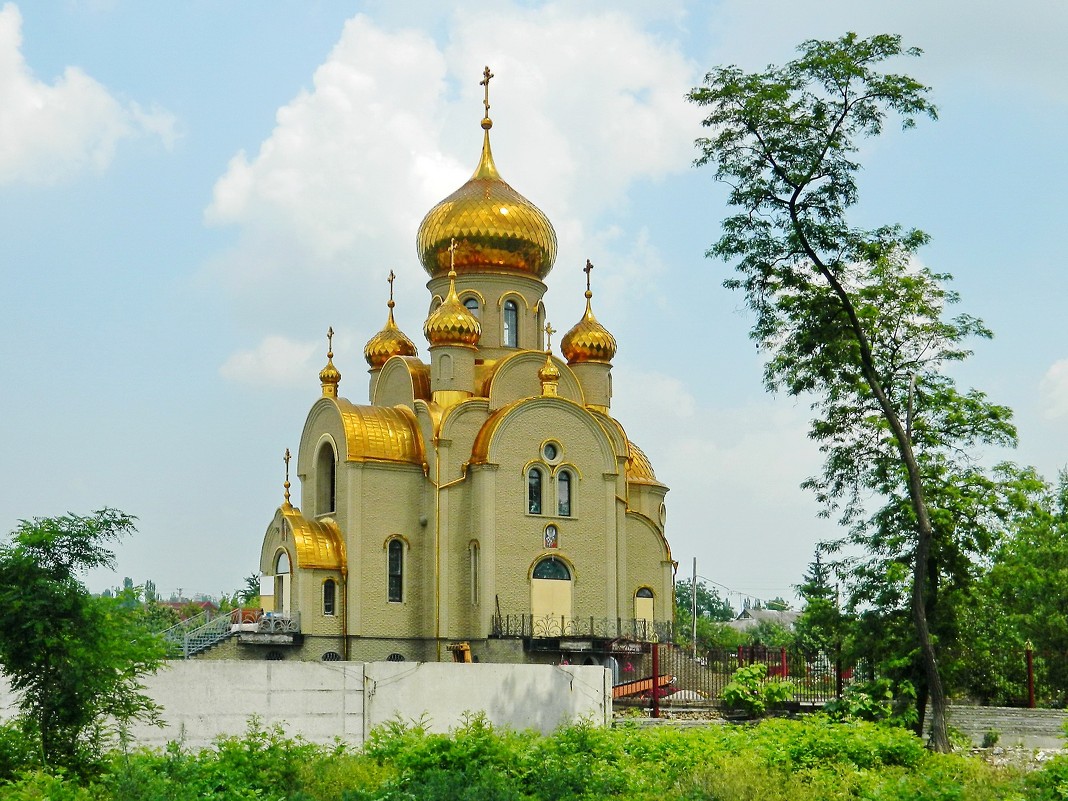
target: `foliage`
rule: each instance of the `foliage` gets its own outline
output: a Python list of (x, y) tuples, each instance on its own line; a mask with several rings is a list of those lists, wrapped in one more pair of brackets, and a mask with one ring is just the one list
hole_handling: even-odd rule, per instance
[[(698, 617), (720, 622), (733, 620), (735, 616), (734, 609), (727, 600), (721, 597), (717, 588), (710, 586), (705, 581), (698, 581), (696, 596)], [(692, 617), (693, 603), (693, 589), (692, 582), (679, 580), (675, 586), (675, 604), (677, 612), (676, 617), (688, 620)]]
[(34, 743), (42, 765), (84, 772), (93, 769), (108, 736), (136, 720), (157, 720), (157, 707), (142, 691), (141, 677), (154, 671), (163, 661), (163, 643), (122, 599), (93, 598), (78, 578), (88, 568), (113, 566), (114, 556), (106, 545), (133, 531), (133, 518), (110, 508), (85, 516), (72, 515), (21, 521), (8, 543), (0, 547), (0, 628), (0, 663), (19, 696), (20, 725)]
[[(866, 230), (851, 224), (846, 213), (858, 200), (856, 153), (861, 139), (879, 135), (888, 113), (896, 113), (909, 128), (918, 116), (937, 116), (926, 87), (909, 77), (880, 71), (885, 60), (920, 54), (891, 34), (862, 38), (850, 33), (835, 41), (805, 41), (796, 60), (752, 75), (730, 66), (713, 70), (688, 98), (710, 110), (703, 123), (716, 134), (698, 140), (699, 164), (715, 163), (716, 177), (730, 185), (729, 201), (736, 209), (708, 254), (734, 262), (739, 275), (725, 285), (743, 292), (755, 319), (750, 335), (768, 355), (764, 378), (769, 389), (813, 397), (812, 435), (825, 455), (823, 472), (807, 481), (829, 514), (837, 512), (855, 541), (868, 547), (869, 565), (904, 567), (915, 641), (934, 712), (932, 747), (947, 751), (944, 695), (928, 619), (943, 571), (961, 571), (993, 546), (984, 529), (972, 529), (971, 522), (984, 516), (983, 502), (995, 493), (983, 471), (969, 457), (976, 446), (1014, 444), (1010, 410), (990, 403), (980, 391), (960, 391), (944, 368), (967, 357), (966, 339), (991, 336), (980, 320), (963, 314), (948, 320), (944, 311), (959, 298), (944, 286), (950, 276), (933, 272), (914, 256), (928, 236), (892, 225)], [(885, 506), (871, 515), (872, 494), (885, 500)]]
[(846, 687), (841, 698), (833, 700), (824, 705), (824, 709), (833, 719), (843, 721), (859, 720), (871, 722), (883, 722), (912, 729), (916, 722), (915, 698), (916, 694), (914, 687), (905, 680), (897, 684), (884, 677), (867, 682), (855, 682)]
[(727, 708), (741, 711), (753, 718), (762, 717), (770, 710), (781, 706), (793, 697), (794, 689), (793, 683), (787, 680), (775, 679), (767, 680), (768, 667), (761, 662), (737, 668), (731, 680), (723, 689), (722, 700)]
[(917, 737), (902, 729), (862, 722), (838, 723), (816, 714), (800, 720), (774, 719), (742, 726), (597, 728), (588, 724), (569, 725), (548, 736), (497, 729), (478, 716), (470, 716), (450, 735), (429, 733), (425, 721), (391, 723), (371, 733), (365, 753), (339, 745), (315, 746), (253, 721), (243, 737), (219, 739), (213, 747), (192, 753), (174, 742), (162, 750), (140, 750), (111, 756), (101, 776), (91, 780), (31, 771), (3, 786), (0, 794), (19, 801), (183, 801), (196, 798), (217, 798), (231, 801), (398, 801), (452, 799), (477, 801), (623, 798), (635, 801), (749, 801), (760, 798), (812, 801), (946, 799), (1061, 798), (1056, 789), (1068, 785), (1068, 763), (1061, 757), (1028, 780), (1010, 770), (998, 770), (967, 756), (929, 754)]

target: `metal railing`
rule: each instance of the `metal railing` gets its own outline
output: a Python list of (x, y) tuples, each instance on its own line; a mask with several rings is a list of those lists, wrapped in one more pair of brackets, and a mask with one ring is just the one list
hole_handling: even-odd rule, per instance
[[(188, 659), (201, 653), (239, 632), (251, 630), (259, 634), (294, 634), (300, 631), (300, 613), (285, 615), (264, 612), (260, 609), (239, 608), (213, 616), (208, 610), (185, 620), (161, 633), (169, 646), (168, 657), (178, 659)], [(244, 628), (255, 625), (253, 630)]]
[(549, 639), (584, 637), (602, 639), (621, 639), (642, 642), (661, 642), (670, 641), (672, 636), (672, 625), (668, 622), (656, 622), (644, 619), (637, 619), (553, 616), (536, 616), (528, 614), (503, 614), (493, 616), (490, 636), (498, 638)]

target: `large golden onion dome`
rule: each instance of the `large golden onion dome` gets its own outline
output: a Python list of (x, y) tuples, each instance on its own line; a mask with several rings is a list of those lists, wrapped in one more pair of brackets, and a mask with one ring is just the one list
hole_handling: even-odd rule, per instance
[(617, 344), (613, 335), (598, 322), (593, 313), (591, 304), (592, 294), (589, 284), (589, 273), (592, 269), (592, 264), (587, 260), (587, 273), (586, 308), (583, 318), (565, 334), (561, 341), (561, 350), (570, 365), (588, 362), (601, 363), (610, 363), (617, 351)]
[(444, 302), (429, 315), (424, 325), (424, 333), (431, 346), (454, 345), (473, 347), (478, 344), (481, 334), (481, 326), (477, 318), (459, 300), (455, 287), (456, 272), (451, 269), (449, 273), (450, 283), (449, 292)]
[(455, 238), (456, 246), (454, 269), (460, 273), (475, 273), (487, 271), (504, 271), (531, 275), (543, 280), (552, 268), (557, 252), (556, 233), (545, 214), (502, 179), (494, 163), (490, 146), (489, 131), (493, 124), (488, 115), (488, 78), (492, 77), (487, 68), (483, 85), (487, 86), (486, 115), (481, 124), (485, 132), (480, 161), (471, 179), (429, 211), (419, 226), (417, 237), (418, 258), (432, 278), (444, 275), (450, 268), (449, 244)]
[(415, 356), (417, 352), (416, 346), (397, 326), (394, 319), (393, 311), (395, 304), (392, 295), (392, 284), (395, 277), (391, 270), (389, 278), (390, 288), (390, 298), (387, 304), (388, 314), (385, 326), (366, 343), (364, 350), (365, 358), (372, 370), (380, 369), (388, 359), (396, 355), (405, 356)]

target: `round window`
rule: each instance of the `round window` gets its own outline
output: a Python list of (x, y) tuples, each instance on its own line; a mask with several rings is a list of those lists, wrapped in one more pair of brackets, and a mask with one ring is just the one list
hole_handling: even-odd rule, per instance
[(543, 454), (545, 459), (550, 462), (555, 461), (559, 455), (559, 447), (556, 443), (548, 442), (543, 446)]

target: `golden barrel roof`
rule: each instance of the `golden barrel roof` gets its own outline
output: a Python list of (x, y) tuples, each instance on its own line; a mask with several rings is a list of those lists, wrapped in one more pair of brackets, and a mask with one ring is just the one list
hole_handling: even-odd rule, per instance
[(450, 269), (449, 245), (454, 239), (456, 244), (454, 265), (458, 274), (497, 271), (527, 274), (543, 280), (552, 268), (557, 250), (556, 234), (546, 215), (501, 178), (493, 161), (489, 140), (488, 119), (482, 123), (486, 128), (480, 162), (471, 179), (429, 211), (419, 226), (417, 237), (417, 255), (431, 277), (441, 276)]
[(422, 465), (425, 460), (422, 440), (414, 413), (406, 407), (385, 407), (356, 405), (342, 398), (335, 400), (345, 434), (346, 446), (345, 461), (385, 461)]
[(603, 363), (610, 363), (617, 351), (617, 344), (613, 335), (599, 323), (592, 312), (591, 301), (592, 293), (587, 289), (586, 296), (586, 309), (583, 318), (565, 334), (561, 341), (561, 350), (569, 365), (588, 362)]
[(336, 522), (330, 519), (318, 520), (307, 520), (298, 509), (291, 507), (282, 511), (282, 515), (289, 530), (295, 547), (297, 566), (301, 568), (345, 570), (347, 567), (343, 539)]

